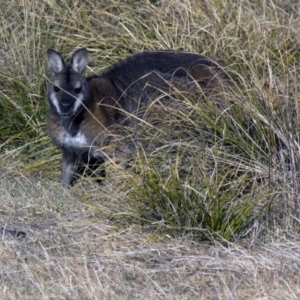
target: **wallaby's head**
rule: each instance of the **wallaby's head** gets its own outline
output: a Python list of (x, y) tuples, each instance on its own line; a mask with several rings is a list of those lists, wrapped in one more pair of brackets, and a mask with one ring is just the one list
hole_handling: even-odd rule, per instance
[(52, 78), (48, 88), (48, 100), (52, 111), (64, 120), (70, 120), (82, 112), (84, 108), (89, 102), (91, 98), (91, 92), (84, 75), (88, 60), (88, 51), (85, 49), (81, 49), (75, 52), (71, 60), (71, 64), (67, 65), (58, 52), (49, 49), (47, 52), (47, 62), (52, 74)]

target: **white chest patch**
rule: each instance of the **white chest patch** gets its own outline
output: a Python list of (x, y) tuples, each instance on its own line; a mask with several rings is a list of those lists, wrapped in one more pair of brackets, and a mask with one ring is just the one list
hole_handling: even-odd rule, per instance
[(69, 135), (69, 134), (65, 132), (61, 135), (63, 135), (62, 140), (63, 140), (63, 144), (67, 146), (67, 147), (82, 148), (91, 146), (90, 144), (89, 146), (86, 138), (83, 134), (79, 132), (74, 136)]

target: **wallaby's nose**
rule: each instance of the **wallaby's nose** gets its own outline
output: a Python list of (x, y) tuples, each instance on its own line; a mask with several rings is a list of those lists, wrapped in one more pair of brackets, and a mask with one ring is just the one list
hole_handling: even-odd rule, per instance
[(60, 104), (61, 110), (63, 116), (66, 117), (70, 116), (72, 112), (73, 103), (69, 100), (62, 100)]
[(61, 105), (62, 109), (66, 111), (70, 109), (72, 105), (71, 103), (62, 102)]

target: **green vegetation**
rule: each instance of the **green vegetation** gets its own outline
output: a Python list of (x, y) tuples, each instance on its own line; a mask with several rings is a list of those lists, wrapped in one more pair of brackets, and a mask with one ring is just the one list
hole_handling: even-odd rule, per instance
[[(0, 273), (0, 299), (162, 299), (298, 299), (300, 295), (297, 266), (300, 262), (298, 235), (299, 231), (299, 140), (300, 122), (298, 81), (300, 24), (299, 5), (294, 1), (172, 0), (150, 1), (118, 0), (86, 1), (49, 0), (40, 2), (31, 0), (13, 1), (3, 0), (0, 5), (0, 164), (2, 172), (0, 180), (0, 213), (4, 228), (26, 231), (27, 237), (22, 241), (2, 234)], [(72, 189), (64, 189), (58, 181), (60, 170), (60, 152), (51, 144), (46, 131), (46, 88), (49, 72), (46, 67), (45, 52), (49, 47), (58, 51), (68, 59), (75, 49), (86, 47), (90, 53), (89, 74), (95, 74), (112, 64), (142, 50), (173, 49), (203, 54), (215, 59), (232, 76), (232, 83), (203, 96), (175, 93), (172, 107), (158, 100), (148, 111), (164, 121), (154, 127), (143, 123), (136, 129), (144, 142), (128, 168), (107, 162), (107, 179), (99, 186), (91, 178), (81, 178)]]

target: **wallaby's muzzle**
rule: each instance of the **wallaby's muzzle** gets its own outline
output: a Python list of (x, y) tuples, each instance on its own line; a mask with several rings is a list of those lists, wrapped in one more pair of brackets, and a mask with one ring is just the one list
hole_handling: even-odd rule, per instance
[(60, 107), (61, 115), (63, 118), (69, 118), (73, 116), (74, 114), (74, 106), (75, 98), (69, 95), (66, 95), (61, 99), (60, 103)]

